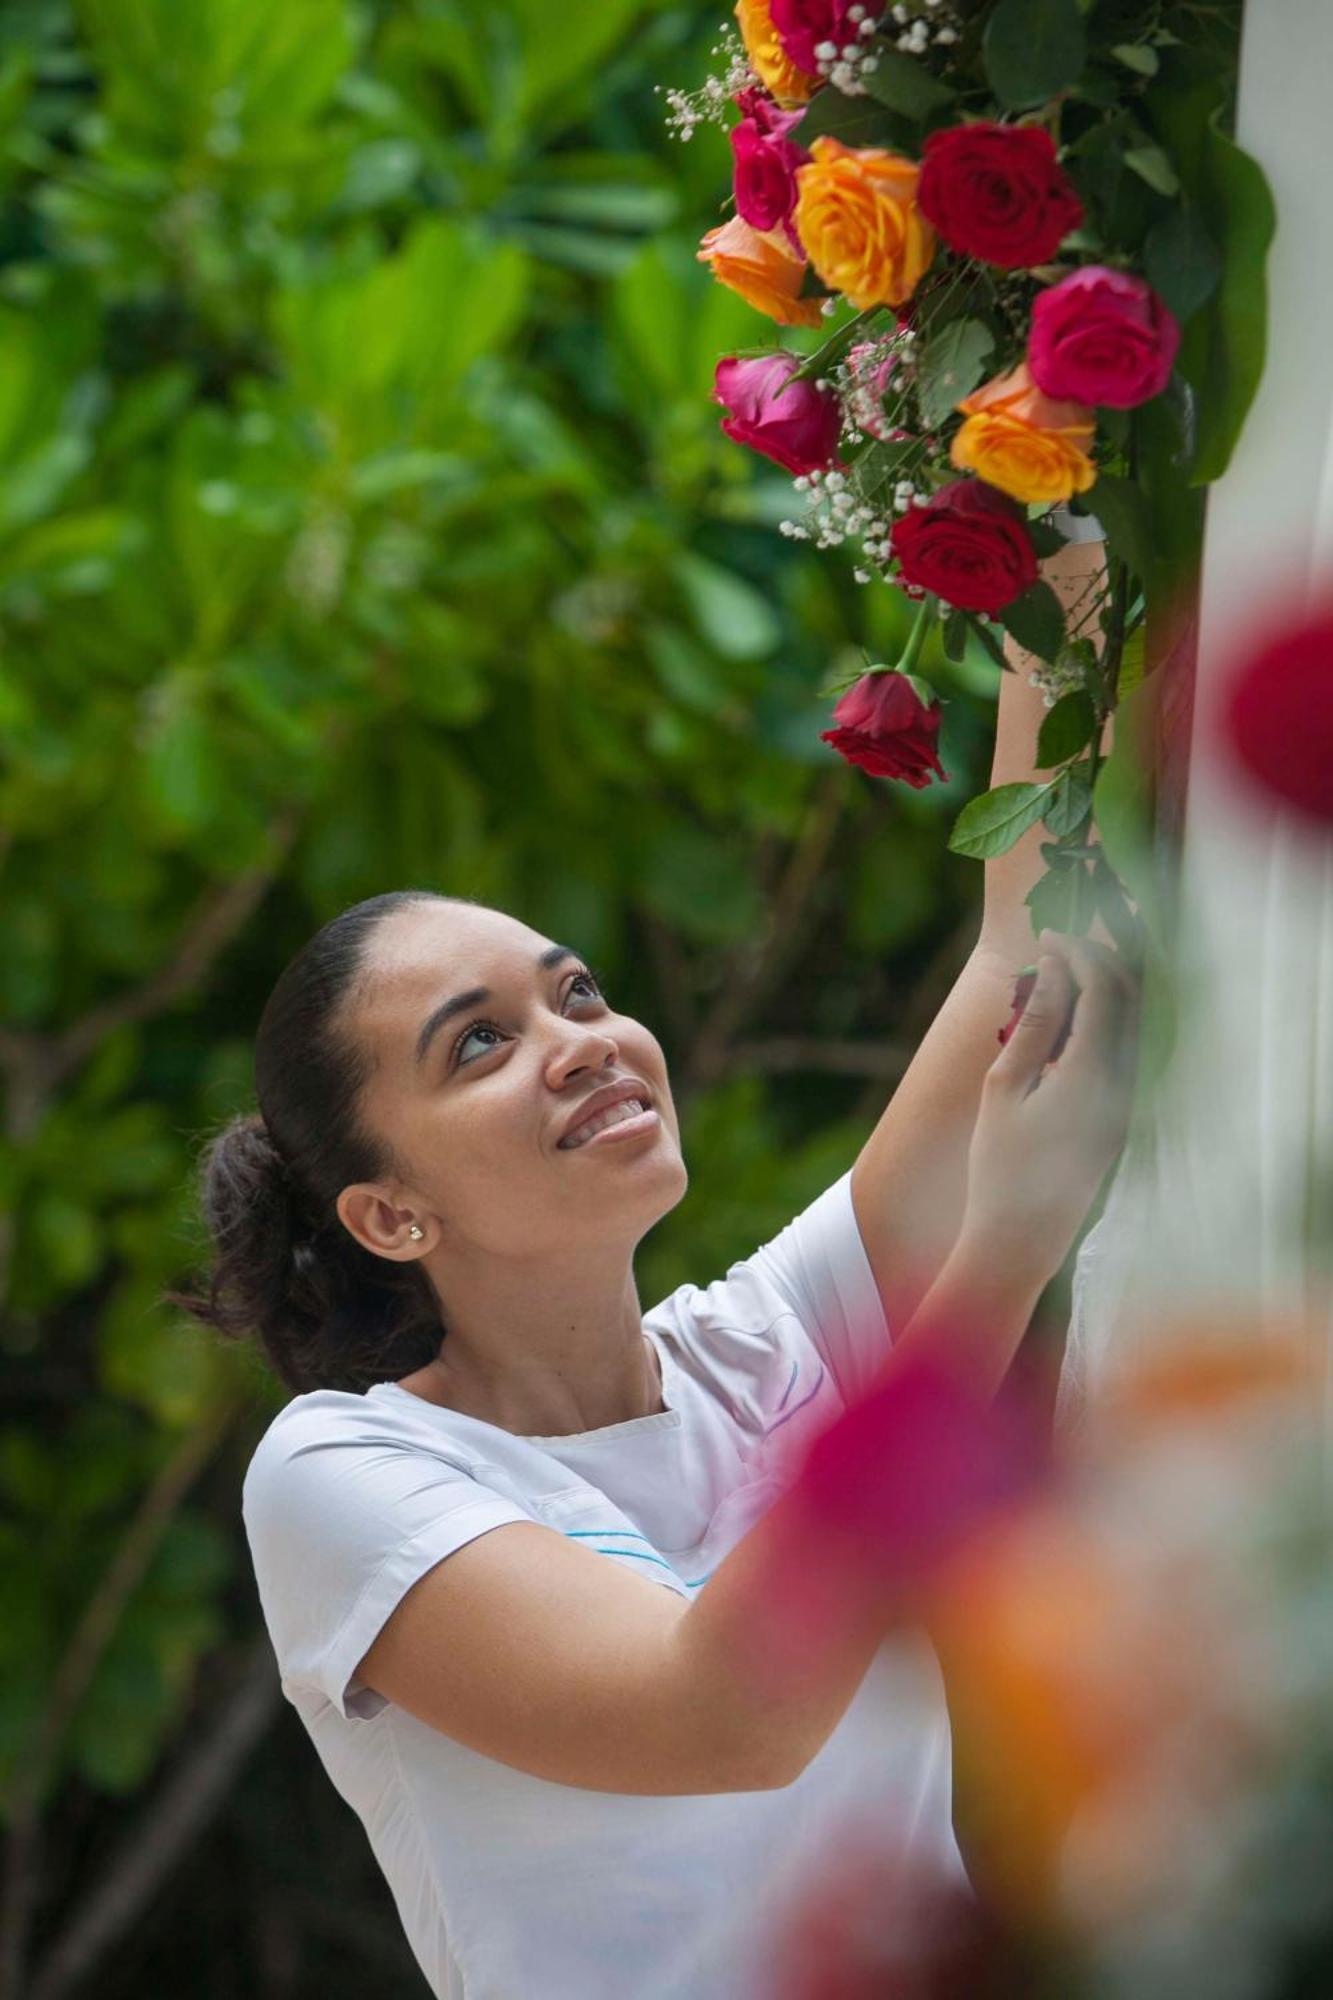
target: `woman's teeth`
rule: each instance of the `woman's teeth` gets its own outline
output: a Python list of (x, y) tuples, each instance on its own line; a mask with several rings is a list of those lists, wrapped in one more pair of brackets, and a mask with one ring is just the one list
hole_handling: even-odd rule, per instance
[(621, 1101), (593, 1117), (560, 1143), (562, 1148), (571, 1149), (586, 1143), (605, 1127), (642, 1114), (647, 1108), (644, 1103), (635, 1097)]

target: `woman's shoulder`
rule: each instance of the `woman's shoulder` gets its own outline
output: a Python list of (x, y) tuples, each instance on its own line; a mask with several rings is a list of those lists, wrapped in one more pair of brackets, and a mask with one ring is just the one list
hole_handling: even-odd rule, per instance
[(264, 1490), (310, 1483), (351, 1470), (354, 1460), (366, 1466), (390, 1453), (423, 1451), (467, 1474), (472, 1457), (442, 1424), (428, 1425), (414, 1407), (417, 1400), (387, 1381), (362, 1392), (324, 1388), (297, 1394), (275, 1413), (254, 1446), (243, 1482), (243, 1500), (248, 1507)]

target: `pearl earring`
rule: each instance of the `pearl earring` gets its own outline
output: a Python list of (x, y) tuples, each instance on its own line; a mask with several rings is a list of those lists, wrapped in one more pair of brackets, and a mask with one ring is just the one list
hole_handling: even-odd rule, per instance
[(410, 1227), (408, 1233), (410, 1238), (415, 1241), (423, 1240), (424, 1232), (420, 1226), (414, 1222)]

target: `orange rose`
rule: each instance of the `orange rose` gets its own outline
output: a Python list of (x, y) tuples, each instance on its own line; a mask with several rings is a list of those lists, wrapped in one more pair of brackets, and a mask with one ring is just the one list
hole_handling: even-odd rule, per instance
[(736, 0), (734, 13), (749, 62), (760, 81), (781, 104), (794, 105), (808, 100), (818, 79), (799, 68), (790, 58), (772, 23), (769, 0)]
[(828, 286), (841, 293), (859, 310), (875, 304), (900, 305), (910, 297), (934, 257), (937, 237), (916, 203), (919, 169), (913, 161), (879, 148), (852, 149), (825, 135), (812, 141), (812, 161), (797, 170), (798, 199), (792, 222), (815, 270)]
[(956, 405), (967, 419), (954, 438), (950, 459), (960, 470), (973, 471), (983, 480), (1021, 502), (1063, 501), (1093, 486), (1097, 469), (1086, 453), (1096, 430), (1093, 411), (1083, 404), (1047, 398), (1034, 384), (1025, 361), (1005, 375), (993, 379)]
[(716, 278), (781, 325), (819, 325), (822, 316), (819, 299), (799, 297), (806, 266), (804, 260), (794, 254), (784, 231), (759, 232), (738, 216), (705, 234), (697, 257), (710, 264)]

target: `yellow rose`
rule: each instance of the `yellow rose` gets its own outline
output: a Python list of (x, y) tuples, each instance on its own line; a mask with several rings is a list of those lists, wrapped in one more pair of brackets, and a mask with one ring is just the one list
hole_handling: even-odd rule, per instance
[(819, 325), (822, 316), (819, 299), (799, 297), (806, 266), (804, 260), (794, 254), (784, 231), (759, 232), (737, 216), (704, 235), (697, 255), (710, 265), (717, 279), (781, 325)]
[(818, 79), (801, 70), (790, 58), (771, 21), (770, 0), (736, 0), (734, 13), (749, 62), (760, 81), (779, 102), (789, 106), (807, 102)]
[(937, 237), (916, 203), (919, 167), (910, 160), (879, 148), (850, 149), (831, 137), (820, 136), (811, 143), (812, 161), (796, 170), (798, 197), (792, 221), (814, 269), (829, 287), (843, 294), (859, 310), (875, 304), (900, 305), (910, 297), (933, 259)]
[(1087, 454), (1095, 433), (1094, 411), (1080, 403), (1050, 399), (1035, 387), (1025, 361), (1006, 374), (993, 379), (956, 405), (967, 419), (954, 438), (950, 459), (959, 470), (970, 471), (1020, 502), (1061, 502), (1092, 487), (1097, 469)]

